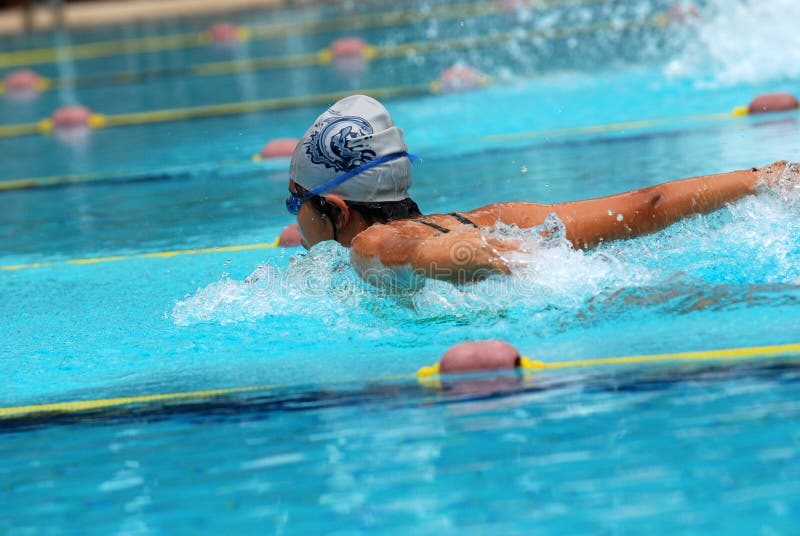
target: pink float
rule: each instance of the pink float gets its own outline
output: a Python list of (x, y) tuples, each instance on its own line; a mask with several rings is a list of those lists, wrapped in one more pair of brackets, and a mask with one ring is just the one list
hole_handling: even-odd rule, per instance
[(760, 95), (753, 99), (748, 106), (748, 114), (756, 114), (785, 111), (797, 109), (799, 105), (797, 97), (789, 93), (773, 93)]
[(12, 99), (18, 101), (29, 101), (35, 99), (38, 95), (46, 86), (46, 80), (40, 76), (34, 71), (27, 69), (20, 69), (8, 73), (3, 80), (3, 87), (7, 96)]
[(85, 126), (90, 128), (92, 114), (90, 110), (84, 106), (78, 105), (62, 107), (54, 111), (51, 117), (54, 129), (67, 129)]
[(280, 234), (278, 243), (280, 247), (294, 247), (302, 245), (302, 237), (297, 224), (291, 224), (284, 228)]
[(225, 22), (214, 24), (209, 31), (209, 36), (212, 43), (216, 45), (229, 45), (238, 43), (240, 40), (240, 33), (239, 28), (237, 25), (230, 23)]
[(501, 11), (502, 11), (508, 15), (516, 16), (523, 12), (529, 8), (527, 0), (499, 0), (498, 4)]
[(670, 22), (681, 24), (687, 23), (700, 18), (700, 10), (694, 5), (690, 3), (688, 4), (675, 4), (669, 7), (667, 11), (667, 17)]
[(361, 77), (366, 70), (371, 57), (369, 45), (359, 38), (355, 37), (346, 37), (337, 40), (331, 43), (327, 51), (332, 65), (338, 76), (349, 84), (354, 87), (358, 85)]
[(367, 56), (368, 45), (361, 39), (357, 37), (345, 37), (334, 41), (329, 47), (329, 49), (332, 59), (337, 60), (355, 58), (362, 58)]
[(458, 344), (450, 348), (442, 357), (439, 364), (439, 372), (445, 374), (507, 369), (519, 367), (521, 358), (518, 350), (512, 345), (503, 341), (492, 340), (484, 341), (469, 342)]
[(435, 85), (439, 92), (446, 93), (453, 93), (467, 91), (476, 89), (484, 85), (489, 81), (487, 77), (472, 67), (465, 65), (456, 65), (444, 70), (437, 80)]
[(35, 72), (28, 69), (20, 69), (8, 73), (4, 80), (4, 86), (7, 91), (20, 91), (31, 90), (38, 91), (42, 78)]
[(263, 147), (260, 153), (261, 158), (267, 159), (272, 158), (278, 158), (291, 157), (297, 145), (298, 141), (296, 138), (281, 138), (268, 141)]

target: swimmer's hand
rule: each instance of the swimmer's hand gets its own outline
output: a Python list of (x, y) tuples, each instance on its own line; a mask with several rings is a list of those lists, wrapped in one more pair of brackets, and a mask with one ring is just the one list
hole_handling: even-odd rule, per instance
[(364, 280), (374, 285), (379, 281), (383, 282), (378, 286), (386, 286), (387, 271), (395, 274), (398, 280), (407, 284), (416, 280), (415, 287), (426, 277), (444, 280), (459, 284), (471, 283), (495, 274), (510, 274), (510, 265), (504, 254), (520, 250), (520, 244), (514, 241), (487, 236), (479, 230), (466, 226), (459, 227), (448, 233), (438, 233), (432, 236), (419, 236), (419, 225), (407, 229), (401, 225), (375, 225), (356, 236), (351, 245), (351, 263)]
[(795, 185), (800, 185), (800, 163), (783, 160), (773, 163), (760, 169), (754, 168), (759, 174), (761, 180), (770, 188), (777, 188)]

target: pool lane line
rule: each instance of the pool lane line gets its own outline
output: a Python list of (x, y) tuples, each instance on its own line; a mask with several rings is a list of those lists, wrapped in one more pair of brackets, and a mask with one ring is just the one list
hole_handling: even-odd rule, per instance
[[(732, 112), (695, 115), (647, 120), (620, 122), (596, 125), (560, 128), (516, 133), (487, 135), (482, 138), (485, 142), (496, 143), (517, 140), (591, 134), (599, 134), (630, 130), (640, 130), (656, 126), (685, 122), (705, 122), (726, 120), (738, 118), (748, 115), (748, 107), (736, 107)], [(95, 173), (46, 176), (0, 181), (0, 192), (51, 187), (73, 184), (126, 182), (150, 180), (155, 177), (164, 175), (164, 172), (154, 172), (152, 176), (144, 173), (135, 173), (113, 172), (109, 173), (97, 172)], [(254, 160), (227, 160), (222, 163), (204, 162), (202, 166), (221, 165), (225, 163), (242, 165)], [(372, 90), (357, 90), (368, 94)], [(181, 175), (180, 170), (175, 176)]]
[[(670, 361), (740, 359), (757, 356), (767, 356), (772, 357), (789, 354), (800, 354), (800, 343), (792, 344), (751, 347), (661, 354), (639, 355), (619, 357), (587, 359), (561, 362), (545, 362), (527, 357), (521, 357), (519, 368), (535, 371), (583, 367), (592, 367), (612, 365), (637, 364)], [(435, 365), (423, 367), (418, 370), (417, 376), (423, 377), (439, 374), (439, 366)]]
[(267, 390), (276, 388), (273, 386), (265, 385), (248, 387), (206, 390), (146, 395), (82, 401), (56, 403), (5, 408), (0, 408), (0, 419), (10, 416), (29, 415), (39, 413), (73, 413), (129, 405), (165, 401), (176, 401), (188, 399), (206, 399), (225, 395)]
[[(366, 94), (377, 99), (434, 95), (439, 92), (436, 82), (428, 84), (367, 88), (294, 97), (287, 97), (158, 110), (112, 115), (92, 114), (91, 119), (92, 128), (100, 128), (139, 125), (261, 112), (329, 104), (354, 93)], [(485, 136), (483, 140), (493, 142), (547, 136), (609, 132), (630, 129), (640, 129), (680, 121), (706, 121), (732, 119), (748, 115), (746, 108), (741, 106), (735, 108), (732, 112), (694, 115), (675, 118), (665, 118), (590, 126)], [(8, 138), (39, 134), (49, 134), (55, 129), (51, 119), (47, 118), (37, 122), (11, 125), (0, 125), (0, 138)]]
[(0, 181), (0, 192), (55, 187), (78, 184), (110, 183), (127, 184), (137, 182), (147, 182), (187, 178), (195, 175), (199, 172), (218, 172), (228, 168), (240, 170), (245, 173), (256, 172), (272, 173), (288, 168), (289, 157), (277, 157), (273, 159), (265, 159), (258, 154), (254, 154), (248, 158), (228, 158), (224, 160), (208, 161), (200, 161), (192, 164), (176, 165), (153, 170), (118, 170), (106, 172), (94, 172), (83, 174), (54, 175), (16, 179)]
[(731, 112), (689, 115), (672, 118), (662, 118), (612, 123), (579, 127), (558, 128), (554, 129), (503, 134), (495, 134), (484, 136), (483, 140), (489, 142), (499, 142), (555, 136), (565, 136), (579, 134), (589, 134), (608, 133), (629, 130), (639, 130), (681, 122), (709, 122), (735, 119), (748, 114), (740, 112), (743, 107), (737, 107)]
[[(346, 96), (353, 94), (353, 90), (303, 96), (264, 99), (179, 108), (166, 109), (111, 115), (93, 114), (91, 119), (93, 128), (101, 128), (169, 122), (267, 111), (282, 110), (307, 106), (328, 105)], [(52, 120), (48, 118), (37, 122), (11, 125), (0, 125), (0, 138), (8, 138), (29, 135), (50, 133), (55, 129)], [(378, 99), (431, 94), (431, 88), (429, 84), (417, 85), (385, 87), (357, 90)]]
[[(357, 90), (349, 90), (308, 96), (275, 98), (196, 106), (107, 115), (97, 113), (90, 116), (89, 126), (96, 129), (104, 128), (186, 120), (276, 110), (280, 110), (313, 105), (328, 104), (353, 93)], [(380, 99), (403, 96), (430, 95), (440, 93), (438, 81), (426, 84), (386, 87), (359, 91)], [(0, 125), (0, 138), (8, 138), (40, 134), (47, 134), (53, 131), (55, 125), (49, 117), (36, 122), (6, 125)], [(451, 47), (474, 48), (477, 42), (480, 46), (500, 43), (512, 39), (522, 39), (518, 34), (512, 33), (498, 34), (482, 38), (460, 38), (452, 40)], [(564, 30), (564, 34), (555, 31), (555, 38), (609, 29), (619, 31), (621, 26), (610, 21)], [(665, 24), (666, 16), (660, 14), (653, 17), (626, 26), (622, 29)], [(318, 62), (322, 64), (330, 61), (330, 52), (324, 52), (296, 58), (298, 62)], [(397, 45), (391, 52), (381, 51), (372, 46), (370, 54), (376, 57), (386, 57), (390, 54), (405, 55), (410, 50)], [(529, 32), (527, 38), (532, 39), (534, 35), (543, 34), (550, 35), (553, 31), (542, 31)], [(426, 43), (434, 49), (438, 48), (440, 43)], [(221, 71), (213, 74), (226, 74)]]
[[(250, 26), (239, 26), (238, 37), (240, 41), (267, 40), (292, 36), (331, 32), (348, 32), (407, 25), (426, 21), (435, 18), (440, 20), (474, 16), (483, 16), (502, 13), (499, 3), (493, 0), (452, 6), (442, 6), (423, 11), (391, 11), (310, 21)], [(118, 55), (153, 52), (206, 46), (212, 44), (210, 31), (196, 32), (118, 40), (112, 40), (59, 47), (48, 47), (0, 53), (0, 68), (23, 66), (55, 62), (66, 55), (72, 60), (88, 59)], [(566, 5), (608, 4), (610, 0), (550, 0), (529, 7), (529, 11), (541, 11)]]
[(62, 265), (86, 265), (135, 259), (154, 258), (170, 258), (183, 255), (192, 255), (213, 253), (232, 252), (260, 249), (271, 249), (278, 248), (281, 240), (277, 237), (273, 242), (241, 245), (212, 247), (136, 254), (66, 260), (60, 261), (48, 261), (24, 264), (0, 266), (0, 271), (12, 271), (41, 268)]
[[(118, 84), (128, 84), (143, 80), (182, 76), (204, 77), (246, 73), (272, 69), (323, 66), (333, 63), (333, 56), (329, 47), (319, 51), (288, 56), (267, 56), (206, 63), (154, 70), (128, 71), (51, 79), (47, 78), (40, 79), (40, 91), (57, 90), (63, 86), (76, 87), (89, 87), (93, 85)], [(584, 26), (577, 26), (566, 29), (543, 29), (524, 32), (512, 32), (465, 38), (442, 39), (434, 41), (421, 41), (390, 45), (367, 45), (364, 58), (370, 60), (392, 59), (413, 54), (427, 54), (443, 50), (453, 51), (478, 48), (507, 42), (513, 39), (541, 40), (556, 39), (604, 30), (620, 31), (641, 26), (662, 26), (666, 20), (663, 15), (656, 15), (652, 19), (641, 21), (633, 21), (626, 26), (606, 21)], [(5, 90), (0, 82), (0, 95)]]
[[(71, 60), (89, 59), (119, 55), (155, 52), (212, 45), (211, 35), (209, 31), (196, 32), (118, 40), (112, 40), (59, 47), (49, 47), (0, 53), (0, 68), (40, 64), (54, 62), (67, 55)], [(390, 12), (322, 20), (248, 27), (240, 25), (237, 37), (240, 41), (265, 40), (298, 35), (339, 31), (347, 31), (387, 27), (392, 25), (424, 21), (427, 16), (419, 12), (407, 11), (394, 15)], [(432, 11), (441, 18), (454, 18), (473, 15), (482, 15), (493, 2), (484, 2), (470, 10), (460, 6), (456, 8), (440, 8)]]
[(15, 179), (0, 182), (0, 192), (39, 188), (54, 187), (73, 184), (110, 183), (126, 183), (183, 178), (191, 175), (199, 170), (210, 169), (216, 171), (228, 166), (238, 166), (249, 165), (254, 162), (254, 158), (237, 160), (231, 159), (209, 162), (203, 162), (182, 166), (174, 166), (152, 171), (128, 171), (120, 170), (108, 172), (96, 172), (81, 174), (56, 175)]
[[(562, 369), (626, 365), (678, 361), (700, 361), (739, 360), (757, 357), (770, 358), (787, 355), (800, 354), (800, 343), (790, 344), (701, 351), (576, 360), (577, 361), (544, 362), (522, 357), (520, 368), (527, 371), (536, 372)], [(90, 400), (62, 402), (0, 408), (0, 418), (14, 418), (39, 414), (70, 414), (102, 409), (106, 409), (158, 402), (174, 402), (221, 397), (227, 395), (298, 387), (301, 384), (275, 384), (217, 389), (144, 395)], [(424, 386), (438, 387), (437, 383), (430, 381), (435, 377), (439, 380), (438, 366), (421, 368), (416, 374), (404, 374), (328, 382), (324, 385), (383, 382), (416, 379)]]
[[(662, 118), (612, 123), (579, 127), (558, 128), (554, 129), (513, 133), (488, 135), (481, 138), (487, 142), (500, 142), (547, 137), (566, 136), (580, 134), (592, 134), (607, 133), (630, 130), (638, 130), (678, 123), (703, 122), (723, 121), (736, 119), (751, 115), (748, 106), (737, 106), (730, 112), (725, 112), (689, 115), (670, 118)], [(794, 112), (800, 110), (800, 106), (794, 109), (770, 113), (769, 117), (775, 113)]]
[[(90, 116), (89, 126), (95, 129), (187, 120), (293, 108), (331, 103), (356, 91), (352, 90), (305, 96), (276, 98), (186, 107), (107, 115), (96, 113)], [(558, 39), (566, 36), (611, 29), (618, 31), (635, 27), (666, 24), (666, 15), (659, 14), (653, 17), (622, 26), (612, 22), (603, 22), (565, 30), (561, 33), (553, 30), (528, 32), (525, 37), (533, 40), (536, 36), (549, 35)], [(375, 88), (361, 91), (379, 99), (393, 97), (438, 94), (440, 90), (439, 84), (435, 81), (427, 84)], [(49, 117), (36, 122), (6, 125), (0, 125), (0, 138), (7, 138), (50, 133), (54, 128), (53, 122)], [(449, 41), (450, 48), (471, 48), (504, 42), (510, 39), (523, 39), (522, 35), (511, 32), (480, 38), (460, 38)], [(421, 45), (417, 43), (407, 47), (403, 45), (388, 47), (384, 50), (374, 47), (369, 49), (374, 57), (388, 57), (394, 54), (402, 56)], [(323, 64), (332, 60), (328, 51), (295, 58), (301, 65), (307, 62)], [(211, 67), (210, 74), (225, 74), (224, 67)], [(441, 46), (440, 42), (425, 42), (425, 46), (433, 50)]]
[[(666, 14), (660, 13), (648, 18), (621, 23), (614, 21), (603, 21), (579, 26), (498, 33), (489, 35), (420, 41), (389, 45), (368, 45), (365, 54), (365, 59), (371, 60), (403, 57), (414, 54), (427, 54), (438, 51), (450, 51), (467, 50), (506, 43), (512, 41), (559, 39), (607, 30), (619, 32), (637, 28), (666, 26), (668, 20)], [(331, 64), (334, 58), (329, 47), (320, 51), (290, 56), (252, 58), (194, 65), (186, 70), (193, 76), (206, 76), (223, 75), (279, 68), (322, 66)]]

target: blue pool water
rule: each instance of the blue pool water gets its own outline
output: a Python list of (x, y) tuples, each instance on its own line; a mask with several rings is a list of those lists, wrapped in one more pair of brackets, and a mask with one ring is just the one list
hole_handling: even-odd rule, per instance
[[(80, 140), (38, 135), (1, 138), (2, 181), (71, 175), (78, 184), (0, 191), (0, 379), (0, 407), (253, 386), (272, 386), (255, 392), (60, 414), (40, 413), (0, 419), (0, 529), (5, 533), (187, 533), (232, 531), (288, 533), (400, 533), (654, 532), (791, 533), (800, 513), (796, 356), (729, 363), (662, 364), (473, 376), (422, 386), (412, 375), (459, 341), (500, 338), (542, 362), (800, 343), (800, 192), (790, 184), (645, 237), (581, 253), (558, 241), (539, 246), (510, 277), (463, 287), (432, 281), (414, 295), (389, 295), (357, 280), (344, 249), (328, 242), (305, 254), (295, 249), (257, 249), (71, 265), (70, 260), (270, 242), (291, 219), (284, 211), (288, 161), (252, 162), (265, 140), (300, 135), (323, 107), (302, 106), (278, 111), (101, 129)], [(480, 91), (449, 95), (422, 94), (385, 100), (413, 152), (422, 156), (411, 192), (425, 212), (465, 209), (503, 200), (561, 201), (605, 195), (683, 177), (800, 159), (800, 117), (797, 112), (737, 118), (727, 113), (762, 92), (800, 91), (795, 4), (707, 1), (693, 26), (593, 34), (381, 60), (349, 80), (328, 65), (209, 77), (182, 74), (128, 84), (89, 85), (45, 93), (29, 104), (2, 100), (2, 125), (37, 121), (61, 104), (79, 102), (105, 114), (427, 83), (445, 66), (459, 60), (481, 66), (495, 81)], [(572, 28), (594, 22), (645, 19), (670, 5), (665, 2), (568, 2), (533, 15), (435, 18), (420, 24), (357, 33), (375, 45), (487, 35), (491, 31)], [(41, 64), (47, 76), (173, 68), (234, 58), (308, 53), (353, 30), (253, 41), (236, 51), (202, 48)], [(323, 20), (357, 15), (346, 5), (240, 14), (243, 24)], [(64, 36), (9, 40), (7, 51), (64, 42)], [(203, 30), (211, 21), (198, 19), (157, 27), (162, 34)], [(75, 44), (119, 38), (106, 29), (67, 36)], [(467, 5), (455, 1), (393, 6), (420, 10)], [(126, 36), (150, 36), (155, 29), (131, 27)]]

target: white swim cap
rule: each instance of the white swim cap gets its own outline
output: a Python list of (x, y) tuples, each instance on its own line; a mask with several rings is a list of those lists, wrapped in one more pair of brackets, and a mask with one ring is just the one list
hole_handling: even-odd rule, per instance
[[(374, 160), (398, 153), (404, 153), (407, 149), (401, 129), (395, 126), (388, 112), (381, 103), (370, 97), (362, 95), (352, 95), (338, 101), (316, 119), (295, 148), (290, 165), (290, 178), (307, 190), (312, 190), (345, 173)], [(408, 190), (411, 185), (410, 161), (407, 156), (392, 159), (360, 172), (326, 191), (340, 196), (345, 200), (360, 202), (377, 202), (398, 201), (408, 198)]]

